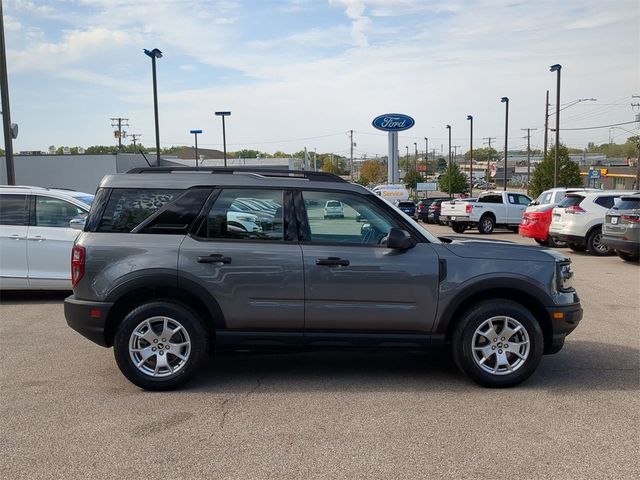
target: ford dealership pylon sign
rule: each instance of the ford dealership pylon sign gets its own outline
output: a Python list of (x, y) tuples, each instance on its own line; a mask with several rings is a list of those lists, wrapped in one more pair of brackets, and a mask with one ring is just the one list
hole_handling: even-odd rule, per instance
[(414, 126), (415, 122), (413, 118), (403, 114), (391, 113), (389, 114), (384, 114), (377, 117), (373, 120), (372, 125), (377, 129), (390, 132), (394, 132), (406, 130)]

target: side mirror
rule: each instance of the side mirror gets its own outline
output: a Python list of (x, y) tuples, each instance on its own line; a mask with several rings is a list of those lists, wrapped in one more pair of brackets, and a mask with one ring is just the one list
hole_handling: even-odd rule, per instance
[(75, 218), (71, 220), (70, 220), (69, 224), (70, 228), (81, 231), (84, 230), (85, 225), (86, 221), (86, 218)]
[(415, 242), (409, 233), (405, 230), (397, 228), (392, 228), (389, 232), (386, 242), (386, 247), (388, 248), (400, 250), (407, 250), (415, 246)]

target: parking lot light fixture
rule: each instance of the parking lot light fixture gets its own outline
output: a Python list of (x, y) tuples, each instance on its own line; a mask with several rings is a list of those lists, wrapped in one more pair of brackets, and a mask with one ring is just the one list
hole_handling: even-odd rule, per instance
[(198, 167), (198, 142), (197, 144), (198, 138), (198, 134), (202, 134), (202, 130), (191, 130), (190, 133), (194, 135), (195, 139), (195, 166)]
[(505, 103), (505, 132), (504, 155), (504, 186), (503, 190), (506, 191), (507, 187), (507, 165), (508, 159), (507, 161), (508, 153), (508, 127), (509, 105), (509, 97), (502, 97), (501, 100), (502, 103)]
[(452, 167), (451, 163), (452, 159), (451, 150), (451, 126), (449, 125), (445, 125), (448, 130), (448, 183), (449, 197), (452, 198), (451, 185), (451, 179)]
[(156, 59), (162, 58), (162, 53), (157, 47), (152, 50), (144, 49), (144, 53), (151, 58), (152, 62), (153, 93), (154, 99), (155, 132), (156, 140), (156, 148), (157, 166), (160, 166), (160, 151), (159, 128), (158, 106), (157, 91)]
[(560, 128), (559, 130), (560, 122), (560, 98), (561, 72), (562, 66), (559, 64), (555, 64), (550, 66), (550, 72), (557, 72), (556, 100), (556, 115), (555, 148), (554, 171), (554, 180), (553, 184), (554, 188), (557, 187), (558, 177), (558, 162), (559, 148)]
[(227, 167), (227, 163), (226, 142), (225, 119), (226, 116), (230, 116), (232, 112), (228, 111), (217, 111), (214, 115), (222, 117), (222, 122), (223, 142), (224, 164), (225, 167)]
[(466, 118), (470, 121), (470, 191), (469, 196), (472, 197), (473, 195), (473, 116), (468, 114)]

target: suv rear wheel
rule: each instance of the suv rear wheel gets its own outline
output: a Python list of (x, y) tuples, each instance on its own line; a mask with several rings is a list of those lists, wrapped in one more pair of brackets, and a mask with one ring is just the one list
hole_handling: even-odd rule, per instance
[(540, 326), (529, 310), (517, 303), (501, 299), (497, 299), (480, 303), (467, 312), (456, 328), (452, 337), (453, 356), (458, 367), (476, 382), (484, 387), (508, 387), (516, 385), (524, 381), (535, 371), (542, 357), (544, 345), (543, 336)]
[(602, 233), (600, 228), (597, 228), (590, 233), (587, 239), (587, 249), (590, 254), (597, 256), (606, 256), (611, 255), (615, 252), (606, 244), (602, 242)]
[(185, 306), (179, 304), (161, 301), (157, 301), (139, 306), (130, 312), (119, 325), (114, 340), (114, 353), (117, 364), (121, 371), (132, 383), (146, 390), (167, 390), (175, 388), (185, 383), (192, 377), (207, 354), (208, 343), (207, 332), (197, 315)]

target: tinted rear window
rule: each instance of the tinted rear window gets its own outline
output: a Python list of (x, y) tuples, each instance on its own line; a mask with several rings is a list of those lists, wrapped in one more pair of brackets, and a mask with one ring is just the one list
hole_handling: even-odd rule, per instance
[(640, 209), (640, 198), (622, 198), (613, 208), (620, 210), (629, 210)]
[(183, 190), (149, 189), (113, 189), (107, 203), (100, 221), (97, 227), (96, 231), (101, 232), (116, 232), (121, 233), (130, 232), (141, 223), (166, 204), (171, 202), (181, 194)]
[(502, 195), (500, 194), (489, 194), (491, 195), (487, 195), (480, 197), (479, 196), (478, 202), (491, 203), (502, 204), (503, 202)]
[(581, 196), (567, 196), (562, 200), (558, 206), (562, 208), (567, 208), (573, 206), (579, 205), (582, 201), (585, 198)]
[(414, 207), (415, 205), (411, 202), (401, 202), (397, 205), (400, 207)]
[(20, 225), (24, 226), (28, 224), (26, 195), (15, 194), (8, 194), (4, 195), (0, 195), (0, 225)]
[(595, 201), (595, 203), (603, 207), (608, 209), (613, 207), (615, 203), (616, 197), (610, 196), (605, 196), (601, 197), (598, 197)]

